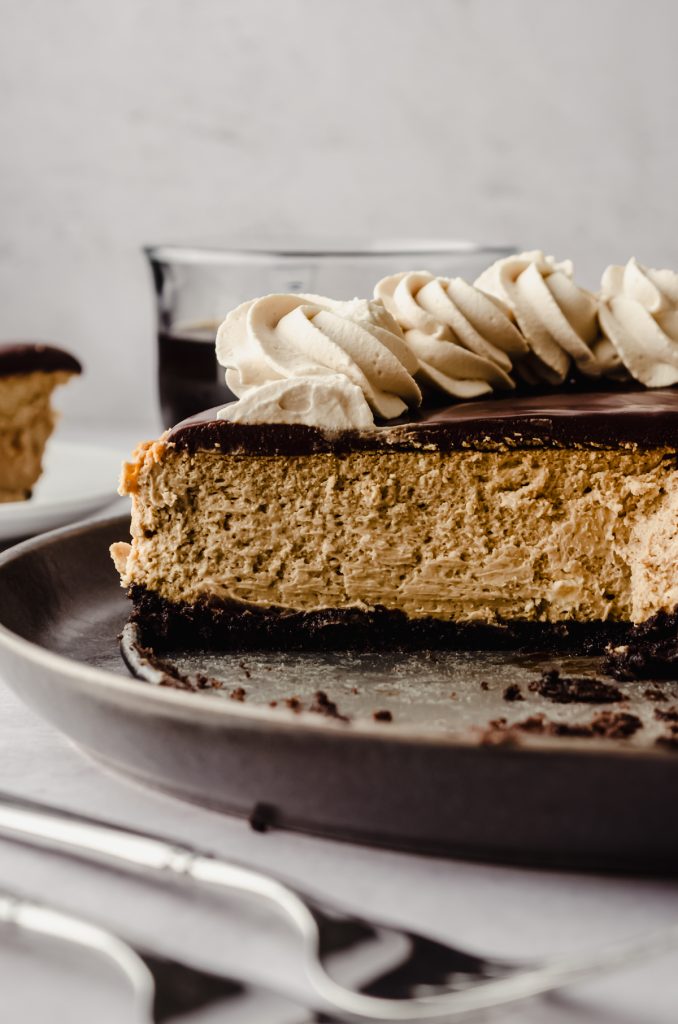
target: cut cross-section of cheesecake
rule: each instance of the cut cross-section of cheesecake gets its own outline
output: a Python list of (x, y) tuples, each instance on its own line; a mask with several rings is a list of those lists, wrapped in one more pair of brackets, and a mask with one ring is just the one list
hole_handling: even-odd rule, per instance
[(29, 498), (33, 487), (41, 474), (43, 453), (47, 441), (54, 428), (56, 417), (51, 405), (51, 396), (55, 388), (81, 372), (81, 365), (71, 354), (52, 346), (33, 343), (0, 344), (0, 502), (20, 501)]
[[(133, 613), (147, 642), (179, 647), (427, 645), (601, 650), (611, 642), (620, 657), (639, 659), (627, 640), (650, 635), (655, 648), (678, 623), (678, 389), (678, 273), (643, 268), (634, 261), (605, 273), (600, 296), (576, 285), (570, 261), (559, 262), (537, 250), (499, 260), (472, 284), (419, 271), (392, 275), (376, 284), (374, 300), (337, 301), (314, 295), (270, 295), (246, 301), (226, 316), (217, 334), (216, 351), (237, 402), (180, 424), (158, 441), (142, 446), (123, 473), (123, 491), (133, 496), (132, 542), (113, 545), (113, 556), (133, 601)], [(444, 410), (433, 405), (461, 398)]]
[(147, 640), (170, 646), (379, 646), (385, 644), (503, 647), (520, 646), (600, 650), (610, 641), (622, 643), (633, 626), (678, 606), (678, 390), (643, 391), (630, 388), (480, 400), (410, 415), (409, 421), (374, 429), (329, 431), (298, 424), (245, 424), (216, 419), (216, 411), (183, 422), (158, 441), (141, 446), (123, 472), (123, 490), (133, 497), (132, 543), (114, 544), (113, 555)]

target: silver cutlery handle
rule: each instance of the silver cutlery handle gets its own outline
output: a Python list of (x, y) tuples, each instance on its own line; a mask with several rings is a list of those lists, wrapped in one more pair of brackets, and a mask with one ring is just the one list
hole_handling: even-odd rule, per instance
[(77, 852), (85, 851), (96, 860), (113, 864), (121, 862), (142, 871), (183, 874), (194, 855), (193, 851), (169, 843), (163, 840), (107, 825), (78, 815), (28, 802), (24, 804), (17, 800), (3, 798), (0, 804), (0, 835), (30, 837), (44, 848)]
[(125, 976), (133, 991), (138, 1020), (147, 1024), (153, 1021), (153, 1010), (155, 994), (155, 984), (151, 973), (143, 961), (132, 948), (112, 933), (72, 915), (11, 893), (0, 891), (0, 925), (46, 939), (68, 943), (99, 954), (113, 963)]
[(400, 1022), (451, 1021), (477, 1010), (488, 1009), (543, 994), (606, 971), (660, 954), (678, 946), (678, 926), (658, 931), (644, 938), (620, 943), (596, 952), (588, 952), (519, 970), (510, 976), (484, 981), (473, 987), (445, 994), (398, 1000), (365, 995), (340, 985), (329, 976), (320, 958), (318, 926), (312, 910), (301, 895), (283, 883), (264, 874), (202, 854), (190, 848), (14, 798), (0, 797), (0, 835), (20, 837), (42, 847), (65, 850), (103, 862), (161, 876), (182, 877), (213, 888), (243, 892), (262, 898), (287, 915), (303, 938), (307, 957), (307, 973), (314, 990), (333, 1013), (345, 1019)]
[(203, 854), (189, 847), (102, 823), (95, 820), (4, 795), (0, 799), (0, 835), (21, 838), (41, 847), (88, 857), (101, 863), (158, 877), (181, 878), (209, 887), (245, 893), (265, 901), (291, 921), (302, 937), (314, 973), (326, 975), (319, 959), (319, 934), (315, 917), (304, 899), (287, 885), (262, 873)]
[(61, 810), (56, 811), (28, 801), (24, 804), (14, 798), (0, 798), (0, 835), (28, 838), (44, 848), (66, 851), (79, 855), (85, 854), (99, 862), (153, 875), (188, 879), (201, 884), (244, 893), (266, 900), (285, 913), (306, 937), (312, 938), (317, 931), (313, 914), (302, 898), (287, 885), (262, 873), (202, 853), (189, 847), (172, 843), (162, 839), (119, 828)]

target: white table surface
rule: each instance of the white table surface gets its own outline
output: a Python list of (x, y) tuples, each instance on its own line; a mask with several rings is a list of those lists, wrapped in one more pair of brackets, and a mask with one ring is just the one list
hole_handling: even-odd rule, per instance
[[(254, 833), (245, 822), (178, 802), (106, 773), (35, 715), (0, 681), (0, 789), (191, 842), (318, 889), (349, 910), (389, 920), (488, 954), (525, 958), (581, 950), (678, 922), (678, 886), (668, 881), (629, 879), (475, 864), (383, 851), (284, 832)], [(151, 949), (209, 968), (231, 971), (255, 981), (268, 981), (301, 998), (304, 990), (295, 944), (285, 926), (263, 910), (241, 901), (207, 902), (200, 894), (172, 891), (0, 840), (0, 886), (51, 902), (105, 924)], [(54, 949), (36, 950), (6, 928), (0, 927), (0, 1021), (60, 1024), (106, 1024), (132, 1020), (127, 993), (96, 961), (81, 957), (70, 963)], [(490, 1020), (553, 1024), (673, 1024), (678, 1018), (678, 957), (678, 953), (572, 988), (566, 993), (493, 1013)], [(297, 1009), (270, 1003), (255, 1024), (306, 1020)], [(129, 428), (106, 440), (122, 444), (140, 434)], [(217, 1019), (204, 1012), (190, 1017), (197, 1022)]]

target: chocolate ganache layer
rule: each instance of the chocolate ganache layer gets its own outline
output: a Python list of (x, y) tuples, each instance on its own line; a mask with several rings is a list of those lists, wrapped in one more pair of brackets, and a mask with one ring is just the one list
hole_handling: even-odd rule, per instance
[(68, 352), (57, 347), (41, 343), (25, 342), (14, 342), (0, 345), (0, 376), (8, 376), (36, 372), (63, 372), (75, 374), (81, 373), (82, 367), (78, 360)]
[(646, 448), (678, 447), (678, 389), (641, 390), (628, 388), (622, 390), (574, 391), (500, 398), (458, 403), (442, 408), (426, 409), (386, 427), (363, 431), (346, 430), (333, 433), (300, 424), (244, 424), (217, 419), (218, 409), (211, 409), (181, 422), (170, 431), (166, 440), (181, 450), (192, 452), (207, 450), (265, 455), (296, 455), (333, 452), (427, 449), (441, 451), (493, 446), (511, 448), (553, 447), (557, 448), (639, 446)]

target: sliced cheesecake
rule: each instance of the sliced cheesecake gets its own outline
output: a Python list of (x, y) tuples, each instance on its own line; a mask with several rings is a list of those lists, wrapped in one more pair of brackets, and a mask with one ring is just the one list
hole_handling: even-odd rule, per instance
[(173, 646), (376, 646), (393, 644), (602, 650), (609, 642), (621, 649), (643, 623), (654, 644), (675, 627), (678, 597), (678, 273), (646, 269), (635, 261), (606, 270), (598, 295), (575, 284), (571, 261), (558, 262), (537, 250), (501, 259), (472, 283), (416, 271), (393, 275), (376, 284), (374, 299), (343, 302), (312, 295), (269, 295), (247, 301), (227, 315), (217, 334), (216, 351), (237, 402), (181, 423), (158, 441), (141, 446), (123, 474), (122, 491), (133, 496), (132, 543), (115, 544), (112, 554), (133, 601), (134, 615), (148, 641)]
[(44, 448), (55, 426), (56, 416), (51, 404), (51, 397), (55, 388), (81, 372), (81, 365), (72, 355), (56, 347), (31, 343), (0, 344), (0, 503), (25, 500), (30, 497), (32, 488), (41, 474)]
[(141, 446), (124, 470), (122, 490), (133, 497), (132, 542), (114, 545), (114, 558), (146, 637), (156, 643), (178, 646), (378, 646), (385, 644), (503, 647), (539, 647), (600, 650), (609, 642), (623, 642), (631, 627), (678, 606), (678, 391), (628, 389), (469, 401), (411, 416), (410, 421), (376, 429), (332, 431), (296, 424), (243, 424), (216, 419), (216, 410), (178, 425), (158, 441)]

